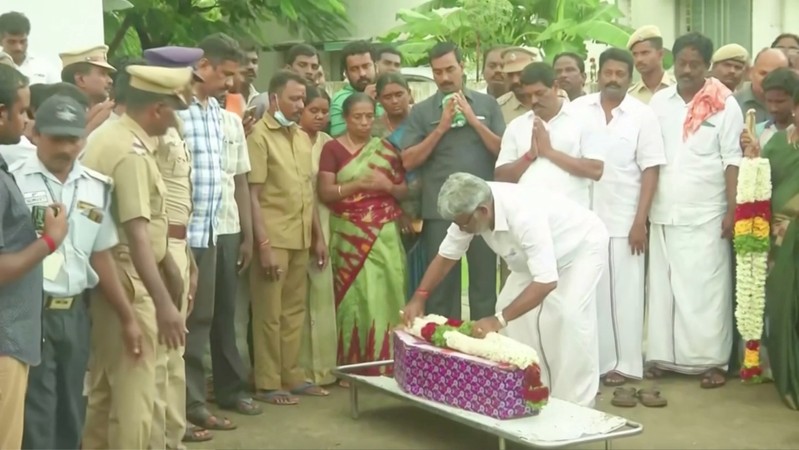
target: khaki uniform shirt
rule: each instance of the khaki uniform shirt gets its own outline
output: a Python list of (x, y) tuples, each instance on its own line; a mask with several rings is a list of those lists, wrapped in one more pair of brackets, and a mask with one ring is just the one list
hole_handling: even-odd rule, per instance
[(155, 155), (157, 164), (162, 176), (167, 193), (165, 200), (167, 217), (170, 224), (188, 226), (192, 208), (191, 158), (186, 144), (177, 128), (170, 128), (164, 136), (158, 139), (159, 143), (158, 149)]
[(123, 228), (123, 224), (133, 219), (142, 218), (147, 219), (151, 247), (158, 263), (165, 257), (167, 249), (167, 222), (165, 197), (166, 189), (156, 161), (156, 152), (158, 148), (158, 139), (151, 137), (134, 121), (126, 114), (119, 119), (100, 129), (86, 147), (82, 162), (87, 167), (112, 178), (115, 188), (113, 192), (112, 215), (118, 228), (120, 245), (129, 246), (128, 238)]
[(296, 125), (286, 128), (279, 125), (271, 115), (267, 114), (254, 127), (247, 140), (251, 169), (248, 175), (249, 184), (263, 184), (259, 199), (265, 230), (271, 242), (272, 247), (290, 250), (302, 250), (310, 248), (314, 199), (312, 176), (312, 144), (307, 134)]
[(650, 90), (644, 83), (642, 79), (632, 85), (628, 90), (631, 95), (642, 102), (648, 104), (654, 94), (661, 89), (674, 85), (676, 81), (672, 73), (668, 72), (664, 72), (664, 74), (660, 84), (654, 91)]

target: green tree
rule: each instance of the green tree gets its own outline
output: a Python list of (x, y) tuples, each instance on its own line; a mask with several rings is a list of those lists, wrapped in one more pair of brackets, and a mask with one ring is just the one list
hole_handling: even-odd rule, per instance
[(399, 47), (411, 64), (418, 64), (425, 60), (427, 51), (438, 41), (451, 40), (461, 47), (467, 60), (479, 68), (482, 51), (491, 45), (504, 44), (541, 48), (548, 60), (564, 50), (587, 56), (585, 41), (592, 41), (625, 48), (632, 30), (615, 22), (624, 15), (615, 5), (598, 0), (432, 0), (412, 10), (402, 10), (396, 15), (402, 23), (388, 32), (381, 40), (399, 42)]
[(267, 24), (276, 23), (286, 27), (291, 33), (308, 40), (330, 40), (348, 31), (349, 22), (343, 0), (128, 0), (133, 4), (132, 8), (105, 13), (105, 38), (112, 54), (137, 55), (144, 49), (168, 45), (192, 45), (211, 33), (224, 32), (238, 38), (248, 38), (259, 44), (267, 44), (263, 40), (264, 32), (260, 28)]

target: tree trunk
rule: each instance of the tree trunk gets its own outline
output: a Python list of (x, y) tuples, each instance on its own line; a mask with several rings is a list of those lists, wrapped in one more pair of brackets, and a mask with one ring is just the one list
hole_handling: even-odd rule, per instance
[(121, 44), (125, 37), (127, 31), (133, 23), (132, 12), (128, 12), (125, 16), (113, 38), (109, 45), (108, 55), (112, 56)]

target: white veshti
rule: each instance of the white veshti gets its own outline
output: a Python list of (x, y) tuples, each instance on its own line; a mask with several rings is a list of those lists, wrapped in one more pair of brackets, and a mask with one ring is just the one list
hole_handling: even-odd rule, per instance
[[(448, 331), (443, 334), (447, 347), (469, 355), (480, 357), (494, 362), (510, 364), (522, 369), (539, 362), (537, 352), (531, 347), (497, 333), (490, 333), (483, 339), (473, 338), (457, 331)], [(427, 324), (432, 322), (441, 325), (447, 323), (447, 318), (437, 315), (427, 315), (427, 316), (415, 319), (408, 332), (416, 337), (423, 338), (421, 331)]]

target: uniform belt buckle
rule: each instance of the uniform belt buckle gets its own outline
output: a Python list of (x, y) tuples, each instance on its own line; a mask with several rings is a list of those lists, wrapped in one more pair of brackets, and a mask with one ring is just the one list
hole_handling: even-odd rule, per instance
[(72, 306), (75, 297), (50, 297), (47, 308), (53, 310), (69, 310)]

